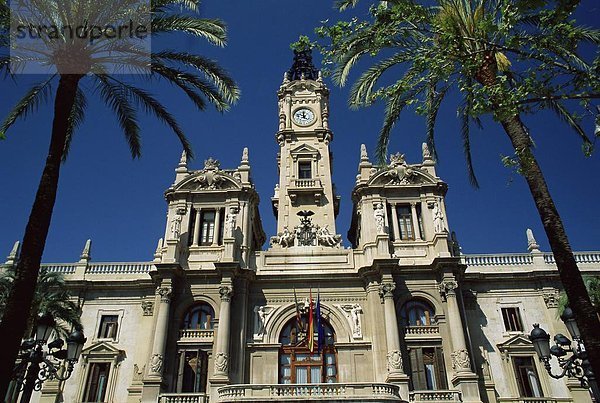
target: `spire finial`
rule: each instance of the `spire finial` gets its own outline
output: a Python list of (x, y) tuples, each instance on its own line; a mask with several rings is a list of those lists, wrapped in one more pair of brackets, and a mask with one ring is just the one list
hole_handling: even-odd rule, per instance
[(154, 262), (161, 262), (162, 258), (163, 239), (164, 238), (160, 238), (158, 241), (157, 247), (154, 254)]
[(179, 166), (187, 166), (187, 152), (184, 150), (183, 149), (179, 164)]
[(536, 240), (534, 236), (533, 232), (530, 228), (526, 228), (526, 232), (528, 244), (528, 251), (531, 252), (539, 252), (539, 245)]
[(366, 146), (365, 144), (361, 144), (360, 149), (361, 150), (360, 157), (361, 162), (369, 162), (369, 159), (367, 151)]
[(88, 262), (91, 258), (91, 239), (88, 239), (85, 244), (80, 257), (80, 262), (85, 263), (83, 262)]
[(422, 154), (423, 162), (428, 161), (433, 161), (433, 157), (432, 156), (431, 151), (427, 143), (423, 142), (425, 143), (422, 143)]
[(249, 147), (244, 147), (243, 149), (241, 163), (244, 165), (249, 163), (248, 148)]
[(301, 36), (299, 40), (291, 46), (294, 52), (294, 57), (292, 66), (288, 73), (288, 78), (291, 80), (301, 80), (299, 79), (316, 80), (319, 78), (318, 71), (313, 64), (312, 57), (312, 48), (313, 46), (307, 36)]
[(5, 263), (7, 265), (13, 265), (16, 261), (18, 257), (19, 253), (20, 246), (20, 242), (16, 241), (13, 246), (13, 247), (10, 252)]

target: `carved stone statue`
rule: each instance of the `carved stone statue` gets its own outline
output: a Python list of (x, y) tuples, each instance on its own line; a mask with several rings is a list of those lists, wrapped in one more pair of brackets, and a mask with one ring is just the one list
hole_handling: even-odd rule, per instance
[(276, 243), (282, 246), (283, 247), (289, 247), (294, 245), (295, 234), (289, 231), (288, 227), (286, 226), (285, 225), (283, 232), (279, 233), (275, 238), (274, 236), (274, 243)]
[(258, 306), (253, 309), (256, 315), (256, 319), (254, 331), (254, 338), (260, 340), (265, 335), (266, 331), (266, 323), (269, 317), (275, 308), (271, 306), (263, 305), (265, 306)]
[(374, 213), (374, 217), (378, 234), (384, 234), (385, 232), (385, 213), (383, 205), (384, 204), (380, 202), (375, 205)]
[(174, 218), (171, 220), (170, 231), (171, 239), (173, 239), (178, 240), (180, 236), (181, 232), (181, 228), (182, 216), (177, 214), (176, 214)]
[(437, 233), (442, 233), (446, 232), (446, 229), (444, 221), (444, 216), (441, 209), (440, 204), (437, 200), (433, 205), (433, 211), (432, 211), (434, 227), (434, 232)]
[(318, 229), (317, 234), (318, 243), (324, 246), (333, 247), (337, 245), (341, 242), (341, 236), (332, 234), (330, 232), (327, 225), (326, 226)]
[(228, 237), (233, 237), (236, 226), (236, 221), (238, 212), (238, 208), (236, 207), (230, 207), (225, 219), (225, 226), (226, 230), (225, 235)]
[(362, 324), (361, 315), (363, 312), (362, 307), (358, 303), (354, 304), (334, 305), (342, 310), (345, 315), (349, 319), (351, 326), (352, 330), (353, 338), (358, 339), (362, 338)]

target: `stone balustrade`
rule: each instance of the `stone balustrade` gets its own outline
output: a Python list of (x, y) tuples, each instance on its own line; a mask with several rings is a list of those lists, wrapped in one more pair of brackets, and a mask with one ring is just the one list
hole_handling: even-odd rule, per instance
[(295, 179), (294, 182), (294, 187), (299, 188), (318, 188), (322, 187), (319, 179)]
[(165, 393), (159, 395), (158, 403), (209, 403), (209, 396), (204, 393)]
[(417, 336), (421, 337), (424, 336), (439, 336), (439, 327), (436, 325), (427, 325), (423, 326), (406, 326), (404, 329), (406, 337)]
[(42, 264), (41, 267), (42, 270), (46, 270), (48, 272), (54, 272), (64, 274), (71, 274), (75, 272), (76, 270), (77, 265), (75, 264), (65, 264), (61, 263), (55, 264), (49, 263), (51, 264)]
[(223, 387), (218, 390), (219, 402), (255, 401), (253, 402), (273, 401), (310, 400), (327, 401), (340, 399), (351, 402), (376, 401), (401, 401), (398, 386), (385, 383), (327, 383), (325, 384), (254, 384), (232, 385)]
[(153, 267), (153, 263), (141, 262), (124, 262), (122, 263), (90, 263), (86, 270), (86, 273), (93, 274), (128, 274), (147, 273), (151, 271)]
[[(574, 255), (575, 259), (578, 264), (596, 263), (600, 263), (600, 252), (575, 252)], [(544, 253), (543, 258), (544, 256), (544, 262), (548, 264), (555, 264), (555, 260), (553, 254), (549, 253)]]
[(528, 265), (533, 264), (533, 256), (528, 253), (523, 253), (519, 254), (506, 254), (472, 255), (463, 255), (462, 258), (463, 262), (468, 266), (501, 266)]
[(179, 332), (179, 341), (212, 341), (214, 337), (214, 329), (181, 329)]
[(572, 402), (573, 400), (569, 398), (563, 398), (541, 397), (513, 397), (505, 398), (501, 397), (497, 399), (499, 403), (561, 403)]
[(441, 403), (462, 402), (461, 396), (459, 391), (445, 390), (428, 390), (426, 391), (415, 391), (411, 392), (409, 398), (410, 402), (420, 403), (431, 402), (443, 402)]

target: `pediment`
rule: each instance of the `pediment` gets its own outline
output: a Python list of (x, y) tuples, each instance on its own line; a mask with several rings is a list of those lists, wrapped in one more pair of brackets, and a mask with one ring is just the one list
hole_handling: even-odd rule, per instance
[(82, 354), (84, 357), (91, 356), (97, 357), (99, 356), (109, 358), (114, 358), (126, 355), (124, 351), (117, 348), (110, 343), (106, 341), (102, 341), (94, 344), (82, 350)]
[(232, 173), (221, 170), (202, 170), (194, 173), (175, 185), (175, 191), (182, 190), (194, 191), (205, 190), (216, 190), (237, 189), (241, 189), (241, 184), (238, 178), (235, 177), (235, 173)]
[(530, 341), (528, 337), (522, 334), (518, 334), (511, 337), (504, 342), (497, 345), (499, 349), (503, 350), (506, 349), (516, 349), (525, 347), (528, 348), (532, 348), (533, 346), (532, 342)]
[(292, 155), (308, 154), (309, 155), (315, 156), (319, 154), (319, 152), (316, 148), (304, 143), (297, 147), (291, 150), (290, 153)]

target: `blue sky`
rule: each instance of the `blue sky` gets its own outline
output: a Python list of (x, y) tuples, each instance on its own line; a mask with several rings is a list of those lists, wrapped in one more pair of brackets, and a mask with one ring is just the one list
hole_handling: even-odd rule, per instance
[[(302, 34), (310, 34), (319, 21), (340, 17), (328, 0), (256, 0), (252, 1), (228, 0), (206, 1), (202, 4), (202, 15), (226, 20), (229, 28), (229, 45), (223, 50), (194, 39), (182, 41), (177, 46), (217, 59), (239, 83), (243, 94), (240, 100), (228, 113), (198, 112), (171, 86), (155, 84), (151, 89), (175, 114), (193, 144), (196, 158), (190, 165), (193, 169), (201, 169), (205, 158), (212, 156), (221, 161), (222, 167), (233, 168), (238, 165), (243, 147), (249, 147), (254, 180), (261, 199), (260, 209), (267, 236), (274, 235), (275, 222), (270, 205), (270, 198), (277, 179), (276, 156), (278, 149), (274, 136), (277, 129), (276, 91), (293, 58), (288, 46)], [(132, 160), (125, 141), (108, 109), (91, 96), (85, 123), (76, 134), (68, 161), (62, 168), (58, 197), (44, 256), (44, 262), (76, 262), (87, 237), (93, 240), (92, 258), (97, 261), (151, 260), (158, 238), (163, 236), (166, 217), (166, 203), (162, 193), (172, 183), (181, 148), (173, 134), (159, 122), (150, 117), (142, 117), (143, 153), (142, 159)], [(481, 184), (479, 191), (469, 186), (460, 140), (460, 128), (454, 103), (446, 103), (438, 118), (437, 134), (440, 159), (437, 173), (450, 185), (446, 201), (450, 228), (456, 231), (465, 253), (526, 252), (525, 228), (532, 227), (544, 251), (549, 249), (533, 201), (523, 179), (501, 164), (500, 154), (511, 155), (511, 148), (504, 132), (491, 119), (484, 120), (484, 131), (473, 131), (474, 164)], [(600, 250), (600, 153), (584, 158), (577, 136), (551, 114), (541, 113), (524, 118), (536, 142), (536, 152), (565, 225), (573, 248), (577, 250)], [(45, 105), (25, 121), (14, 126), (0, 146), (0, 190), (0, 255), (7, 255), (15, 240), (21, 239), (43, 166), (50, 136), (51, 107)], [(336, 137), (331, 145), (334, 157), (333, 179), (343, 200), (336, 228), (345, 238), (349, 225), (351, 209), (350, 195), (358, 163), (361, 142), (373, 151), (382, 117), (381, 106), (352, 112), (346, 105), (347, 89), (338, 89), (328, 82), (331, 90), (330, 124)], [(408, 162), (419, 162), (424, 132), (424, 120), (408, 112), (402, 116), (395, 129), (390, 151), (405, 153)], [(30, 83), (41, 77), (19, 77), (16, 83), (7, 80), (0, 82), (0, 115), (4, 116)], [(597, 25), (600, 13), (597, 1), (583, 1), (579, 22)]]

